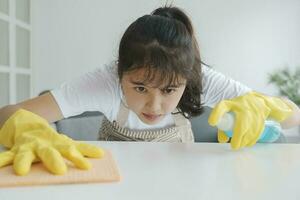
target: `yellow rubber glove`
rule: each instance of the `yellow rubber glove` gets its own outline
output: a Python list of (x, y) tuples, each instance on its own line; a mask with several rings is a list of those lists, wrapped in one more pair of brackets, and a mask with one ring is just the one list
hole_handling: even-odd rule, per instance
[[(246, 94), (229, 100), (224, 100), (217, 104), (212, 111), (209, 117), (208, 122), (211, 126), (216, 126), (223, 115), (228, 112), (233, 112), (235, 115), (235, 122), (233, 130), (233, 135), (231, 139), (231, 147), (234, 149), (238, 149), (247, 146), (251, 146), (255, 144), (259, 138), (264, 128), (265, 120), (269, 118), (276, 121), (280, 122), (288, 118), (292, 113), (292, 107), (288, 103), (282, 99), (277, 97), (273, 97), (265, 96), (256, 92), (250, 92)], [(229, 138), (222, 130), (218, 130), (218, 141), (222, 143), (230, 141)]]
[(84, 169), (88, 169), (92, 166), (84, 156), (95, 158), (99, 158), (103, 156), (104, 152), (101, 148), (75, 141), (62, 134), (57, 133), (48, 123), (46, 120), (35, 114), (25, 110), (21, 109), (16, 112), (5, 122), (0, 131), (0, 144), (1, 144), (9, 149), (8, 151), (0, 153), (0, 167), (12, 164), (12, 162), (16, 174), (21, 175), (26, 175), (30, 170), (32, 162), (42, 161), (48, 170), (54, 174), (62, 175), (66, 172), (67, 168), (63, 157), (71, 161), (77, 168)]

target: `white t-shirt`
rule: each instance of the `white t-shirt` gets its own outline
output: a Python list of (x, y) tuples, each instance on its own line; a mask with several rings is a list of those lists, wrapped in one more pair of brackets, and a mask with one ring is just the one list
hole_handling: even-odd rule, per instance
[[(107, 66), (103, 68), (100, 68), (92, 72), (90, 72), (69, 82), (63, 83), (60, 88), (55, 89), (51, 91), (62, 113), (65, 118), (77, 115), (87, 111), (100, 111), (111, 121), (116, 120), (119, 108), (121, 102), (122, 92), (120, 87), (116, 69), (116, 67)], [(231, 79), (216, 71), (206, 66), (202, 66), (202, 81), (203, 93), (201, 97), (201, 100), (204, 106), (212, 107), (223, 99), (228, 99), (245, 94), (251, 90), (251, 89), (240, 83)], [(143, 130), (148, 129), (153, 130), (161, 128), (173, 126), (174, 124), (174, 120), (171, 114), (166, 115), (160, 122), (154, 125), (148, 125), (142, 122), (133, 111), (129, 111), (129, 115), (127, 121), (124, 126), (131, 129), (138, 130)]]

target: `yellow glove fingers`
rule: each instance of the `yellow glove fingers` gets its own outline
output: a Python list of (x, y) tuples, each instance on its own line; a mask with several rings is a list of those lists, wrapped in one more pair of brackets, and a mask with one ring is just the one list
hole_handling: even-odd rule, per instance
[(249, 142), (246, 144), (244, 144), (248, 147), (250, 147), (257, 143), (257, 142), (259, 139), (265, 127), (264, 119), (259, 119), (261, 120), (257, 120), (257, 122), (255, 126), (255, 129), (252, 131), (255, 131), (254, 136), (253, 134), (252, 138), (249, 138)]
[(212, 110), (209, 117), (208, 122), (211, 126), (216, 126), (220, 119), (223, 115), (231, 110), (231, 102), (227, 101), (228, 100), (224, 100), (222, 101), (215, 106)]
[(250, 143), (251, 140), (252, 142), (251, 137), (255, 136), (254, 135), (252, 131), (254, 130), (252, 129), (246, 129), (248, 130), (244, 131), (243, 136), (241, 140), (239, 148), (241, 148), (246, 147), (248, 143)]
[(235, 119), (235, 124), (233, 130), (233, 135), (231, 139), (231, 145), (232, 149), (236, 150), (240, 148), (241, 148), (241, 144), (244, 136), (248, 129), (247, 124), (245, 124), (247, 118), (243, 118), (238, 116)]
[(84, 143), (76, 143), (76, 146), (78, 150), (82, 153), (82, 155), (92, 158), (102, 158), (104, 155), (104, 150), (102, 148), (92, 145)]
[(47, 169), (54, 174), (60, 175), (64, 174), (67, 170), (67, 167), (60, 153), (55, 149), (51, 147), (41, 147), (37, 149), (38, 158), (39, 157)]
[(225, 143), (229, 141), (229, 137), (221, 130), (218, 130), (218, 142), (221, 143)]
[(35, 159), (36, 157), (34, 153), (30, 150), (26, 150), (24, 151), (18, 151), (16, 155), (14, 160), (14, 164), (13, 166), (14, 170), (17, 175), (21, 175), (22, 176), (28, 174), (30, 170), (32, 163)]
[(77, 168), (84, 169), (90, 169), (91, 167), (91, 165), (88, 160), (84, 158), (80, 152), (74, 147), (76, 146), (70, 145), (64, 145), (66, 146), (61, 146), (57, 147), (59, 151), (64, 157), (72, 162)]
[(15, 156), (15, 152), (14, 154), (12, 151), (4, 151), (6, 152), (1, 152), (0, 155), (0, 167), (1, 167), (12, 164)]

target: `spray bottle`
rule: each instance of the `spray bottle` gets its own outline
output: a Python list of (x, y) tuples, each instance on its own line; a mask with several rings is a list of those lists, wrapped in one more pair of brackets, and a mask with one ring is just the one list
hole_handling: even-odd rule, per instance
[[(263, 130), (258, 141), (260, 143), (271, 143), (277, 141), (280, 136), (282, 132), (282, 129), (280, 123), (277, 122), (272, 120), (267, 120), (266, 119), (264, 128)], [(217, 125), (218, 129), (223, 130), (228, 137), (232, 137), (233, 133), (233, 129), (234, 125), (235, 117), (234, 113), (230, 112), (226, 113), (225, 113), (218, 123)]]

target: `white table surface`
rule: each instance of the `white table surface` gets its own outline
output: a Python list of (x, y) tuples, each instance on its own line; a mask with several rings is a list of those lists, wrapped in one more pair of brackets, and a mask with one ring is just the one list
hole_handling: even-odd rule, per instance
[(156, 199), (189, 200), (198, 199), (209, 200), (222, 199), (235, 200), (249, 199), (296, 200), (300, 200), (300, 144), (258, 144), (254, 147), (237, 151), (232, 151), (228, 144), (204, 143), (186, 144), (123, 142), (96, 142), (95, 144), (111, 150), (120, 170), (122, 180), (117, 183), (60, 185), (8, 188), (0, 188), (0, 200), (23, 200), (27, 199), (34, 200), (90, 200), (94, 199), (101, 200), (135, 199), (152, 200)]

